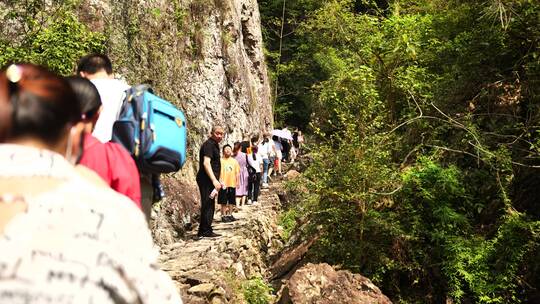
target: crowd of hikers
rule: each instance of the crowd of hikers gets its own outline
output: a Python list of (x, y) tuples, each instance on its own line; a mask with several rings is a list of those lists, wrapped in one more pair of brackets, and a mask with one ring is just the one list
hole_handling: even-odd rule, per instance
[[(0, 70), (0, 253), (0, 303), (183, 303), (170, 277), (158, 268), (157, 261), (158, 251), (152, 240), (148, 225), (152, 203), (164, 196), (158, 174), (144, 173), (132, 152), (112, 141), (113, 127), (126, 100), (126, 92), (130, 87), (126, 82), (114, 78), (111, 60), (103, 54), (90, 54), (80, 59), (75, 76), (62, 77), (41, 66), (28, 63), (12, 64)], [(216, 197), (221, 205), (221, 215), (224, 222), (234, 221), (233, 206), (257, 204), (260, 186), (267, 187), (273, 171), (281, 175), (281, 162), (286, 159), (293, 161), (302, 141), (301, 133), (295, 133), (296, 140), (284, 140), (264, 134), (261, 141), (256, 136), (246, 141), (223, 146), (223, 159), (219, 146), (224, 134), (223, 126), (215, 126), (211, 131), (211, 137), (202, 145), (200, 153), (200, 168), (197, 179), (201, 195), (201, 208), (199, 237), (216, 237), (211, 227)], [(285, 148), (294, 142), (298, 149)], [(179, 126), (186, 123), (175, 119)]]
[(153, 242), (146, 218), (140, 208), (144, 208), (146, 196), (142, 193), (138, 169), (130, 154), (117, 144), (109, 142), (111, 134), (110, 129), (122, 99), (120, 92), (127, 86), (112, 78), (112, 68), (107, 57), (102, 55), (92, 55), (81, 59), (76, 77), (63, 78), (40, 66), (26, 63), (10, 65), (0, 71), (0, 253), (0, 303), (182, 303), (181, 299), (170, 277), (158, 268), (157, 262), (158, 252)]
[[(221, 222), (232, 222), (236, 220), (233, 214), (234, 207), (238, 206), (240, 208), (245, 205), (258, 205), (258, 199), (261, 188), (269, 188), (268, 183), (272, 176), (282, 176), (282, 162), (294, 162), (304, 141), (301, 131), (294, 132), (294, 137), (286, 138), (280, 137), (264, 131), (261, 138), (258, 134), (247, 140), (234, 142), (233, 146), (226, 144), (220, 149), (219, 144), (224, 136), (224, 127), (216, 125), (212, 128), (210, 136), (201, 146), (199, 156), (199, 170), (197, 174), (197, 183), (199, 187), (201, 202), (201, 214), (198, 234), (199, 238), (221, 236), (212, 230), (212, 223), (215, 212), (215, 203), (216, 197), (221, 209)], [(222, 150), (223, 157), (219, 156)]]

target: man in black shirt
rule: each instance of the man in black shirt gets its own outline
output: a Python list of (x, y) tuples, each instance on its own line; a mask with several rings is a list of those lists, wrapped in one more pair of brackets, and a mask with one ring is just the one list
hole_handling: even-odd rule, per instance
[(219, 142), (223, 139), (224, 131), (221, 126), (214, 126), (212, 129), (210, 138), (202, 144), (199, 155), (199, 170), (197, 174), (197, 183), (199, 188), (201, 199), (201, 207), (200, 222), (198, 234), (198, 238), (205, 237), (214, 237), (221, 236), (212, 231), (212, 224), (215, 208), (215, 196), (210, 197), (213, 189), (220, 190), (222, 186), (219, 180), (221, 167)]

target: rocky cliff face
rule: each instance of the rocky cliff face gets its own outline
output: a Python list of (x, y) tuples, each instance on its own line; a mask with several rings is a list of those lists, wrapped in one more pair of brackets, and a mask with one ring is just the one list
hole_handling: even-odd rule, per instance
[(131, 83), (151, 82), (157, 94), (179, 105), (187, 114), (189, 133), (189, 145), (191, 160), (180, 173), (180, 179), (192, 179), (197, 168), (198, 147), (206, 138), (213, 123), (220, 122), (225, 126), (227, 134), (224, 141), (231, 144), (256, 132), (270, 129), (273, 124), (269, 81), (264, 57), (258, 5), (256, 0), (86, 0), (78, 16), (93, 29), (106, 33), (108, 50), (118, 73), (125, 77)]
[(206, 139), (213, 124), (220, 123), (225, 127), (226, 135), (224, 142), (231, 144), (235, 141), (247, 138), (252, 134), (271, 129), (273, 122), (269, 80), (263, 53), (263, 45), (257, 0), (84, 0), (78, 11), (79, 18), (92, 29), (104, 33), (107, 39), (107, 49), (117, 72), (130, 83), (150, 83), (158, 95), (178, 105), (185, 111), (188, 122), (188, 161), (182, 170), (173, 176), (164, 178), (169, 198), (155, 206), (152, 227), (156, 242), (162, 245), (171, 243), (188, 229), (194, 216), (198, 214), (198, 191), (194, 185), (198, 162), (199, 145)]

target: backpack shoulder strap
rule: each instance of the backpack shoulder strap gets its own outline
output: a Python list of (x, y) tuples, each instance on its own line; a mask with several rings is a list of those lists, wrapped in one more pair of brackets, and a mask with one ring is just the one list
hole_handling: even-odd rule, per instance
[(131, 89), (135, 92), (141, 92), (148, 91), (152, 93), (153, 93), (153, 91), (149, 84), (140, 84), (138, 85), (132, 86)]

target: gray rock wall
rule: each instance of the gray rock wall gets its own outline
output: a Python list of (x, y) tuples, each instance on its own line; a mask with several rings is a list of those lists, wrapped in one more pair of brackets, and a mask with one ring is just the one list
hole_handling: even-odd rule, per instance
[(188, 123), (190, 160), (176, 178), (193, 181), (197, 168), (198, 148), (206, 138), (213, 123), (217, 121), (224, 124), (227, 134), (224, 141), (231, 144), (253, 133), (271, 129), (273, 122), (269, 80), (263, 53), (263, 45), (257, 0), (86, 0), (79, 10), (79, 17), (93, 29), (104, 33), (107, 40), (107, 48), (117, 72), (131, 83), (150, 82), (158, 94), (178, 105), (186, 112)]
[(151, 225), (156, 243), (162, 245), (169, 244), (182, 237), (197, 219), (199, 207), (199, 195), (195, 183), (195, 175), (198, 168), (198, 154), (201, 143), (207, 138), (213, 123), (218, 122), (224, 126), (227, 133), (224, 142), (231, 144), (252, 134), (272, 129), (273, 121), (270, 87), (264, 56), (258, 4), (255, 0), (84, 0), (77, 11), (80, 19), (94, 30), (102, 32), (106, 40), (107, 49), (117, 73), (131, 83), (150, 83), (158, 95), (176, 104), (184, 110), (188, 123), (188, 160), (181, 172), (163, 178), (169, 197), (155, 206)]

